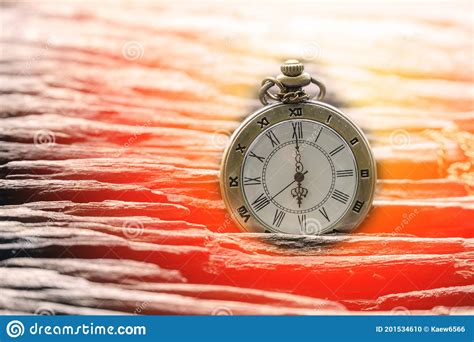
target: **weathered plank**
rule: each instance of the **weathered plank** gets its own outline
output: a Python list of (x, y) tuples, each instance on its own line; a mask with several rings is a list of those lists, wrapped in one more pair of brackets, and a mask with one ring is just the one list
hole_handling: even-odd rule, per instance
[[(235, 4), (151, 3), (94, 4), (93, 11), (87, 3), (27, 3), (5, 2), (1, 4), (0, 69), (0, 313), (75, 314), (342, 314), (354, 313), (415, 314), (464, 314), (473, 312), (474, 152), (472, 25), (468, 3), (424, 7), (423, 3), (371, 6), (360, 4), (304, 4), (305, 11), (282, 4), (242, 6)], [(308, 70), (325, 80), (328, 90), (327, 101), (341, 108), (364, 129), (375, 151), (379, 180), (373, 211), (356, 233), (349, 236), (291, 236), (240, 233), (225, 211), (218, 187), (219, 159), (233, 130), (246, 115), (260, 106), (255, 95), (261, 78), (277, 72), (280, 61), (289, 57), (304, 59)], [(283, 19), (287, 25), (285, 30), (278, 29)]]

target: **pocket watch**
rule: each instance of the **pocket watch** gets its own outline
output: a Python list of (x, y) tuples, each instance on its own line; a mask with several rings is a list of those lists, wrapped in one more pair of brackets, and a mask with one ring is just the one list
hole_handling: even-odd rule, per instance
[[(244, 231), (301, 234), (347, 233), (356, 228), (363, 220), (371, 208), (376, 182), (376, 169), (373, 155), (366, 137), (351, 119), (334, 107), (321, 101), (325, 94), (325, 86), (306, 72), (302, 63), (296, 60), (288, 60), (281, 67), (282, 75), (264, 78), (259, 94), (264, 107), (249, 116), (234, 132), (224, 153), (221, 167), (220, 180), (221, 193), (230, 215)], [(317, 101), (313, 101), (303, 88), (312, 84), (319, 88)], [(277, 93), (269, 91), (274, 87), (280, 89)], [(274, 101), (269, 105), (269, 99)]]

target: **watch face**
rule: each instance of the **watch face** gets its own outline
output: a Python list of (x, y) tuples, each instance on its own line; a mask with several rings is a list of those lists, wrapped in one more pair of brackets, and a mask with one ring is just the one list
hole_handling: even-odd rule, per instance
[(231, 214), (241, 227), (249, 231), (268, 231), (295, 234), (318, 234), (335, 231), (350, 231), (359, 224), (370, 208), (375, 184), (375, 167), (369, 145), (360, 130), (346, 117), (336, 109), (322, 103), (309, 101), (296, 105), (279, 104), (267, 107), (251, 116), (233, 135), (231, 143), (224, 156), (221, 177), (221, 188), (225, 202)]
[(242, 168), (240, 185), (246, 203), (255, 218), (265, 226), (281, 232), (296, 234), (313, 230), (323, 231), (339, 221), (352, 202), (357, 186), (356, 164), (353, 153), (345, 140), (331, 128), (321, 123), (302, 119), (292, 119), (280, 123), (261, 132), (250, 145), (245, 154)]

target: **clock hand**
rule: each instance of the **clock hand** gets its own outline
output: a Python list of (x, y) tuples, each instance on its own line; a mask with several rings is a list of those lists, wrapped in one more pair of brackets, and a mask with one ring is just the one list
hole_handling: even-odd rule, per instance
[[(280, 194), (294, 183), (296, 182), (298, 178), (296, 174), (295, 173), (295, 178), (291, 183), (286, 186), (276, 194), (272, 197), (271, 198), (270, 200), (272, 200)], [(303, 172), (305, 173), (298, 173), (303, 176), (307, 173), (309, 172), (307, 171)]]
[(295, 135), (296, 141), (296, 150), (299, 151), (298, 138), (298, 134)]
[(306, 197), (309, 190), (301, 186), (301, 184), (304, 178), (304, 174), (300, 172), (304, 169), (304, 167), (301, 161), (301, 155), (299, 149), (298, 140), (296, 135), (296, 143), (295, 150), (296, 148), (295, 161), (295, 169), (296, 173), (295, 176), (295, 180), (297, 183), (297, 187), (293, 189), (292, 188), (291, 195), (297, 199), (298, 206), (301, 207), (302, 202), (304, 197)]
[(301, 173), (303, 171), (304, 167), (301, 161), (301, 156), (300, 152), (297, 138), (296, 137), (295, 155), (295, 172), (299, 172)]
[(301, 181), (298, 181), (297, 187), (292, 189), (291, 193), (293, 197), (296, 197), (297, 201), (299, 207), (301, 207), (302, 202), (303, 198), (307, 196), (308, 192), (309, 191), (305, 188), (301, 186)]

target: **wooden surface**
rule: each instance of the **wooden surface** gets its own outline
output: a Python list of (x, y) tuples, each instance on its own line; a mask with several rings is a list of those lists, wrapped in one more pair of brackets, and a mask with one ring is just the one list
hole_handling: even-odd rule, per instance
[[(337, 313), (450, 314), (474, 312), (474, 198), (473, 33), (471, 2), (427, 3), (382, 5), (368, 2), (358, 4), (258, 3), (231, 4), (171, 2), (129, 2), (112, 4), (44, 2), (1, 2), (0, 100), (0, 312), (50, 314), (322, 314)], [(276, 74), (280, 61), (290, 57), (304, 59), (308, 70), (324, 79), (329, 92), (326, 101), (341, 108), (364, 129), (374, 149), (380, 177), (373, 212), (355, 234), (343, 236), (304, 236), (241, 234), (226, 213), (218, 188), (219, 161), (229, 136), (245, 116), (260, 106), (255, 93), (263, 77)]]

